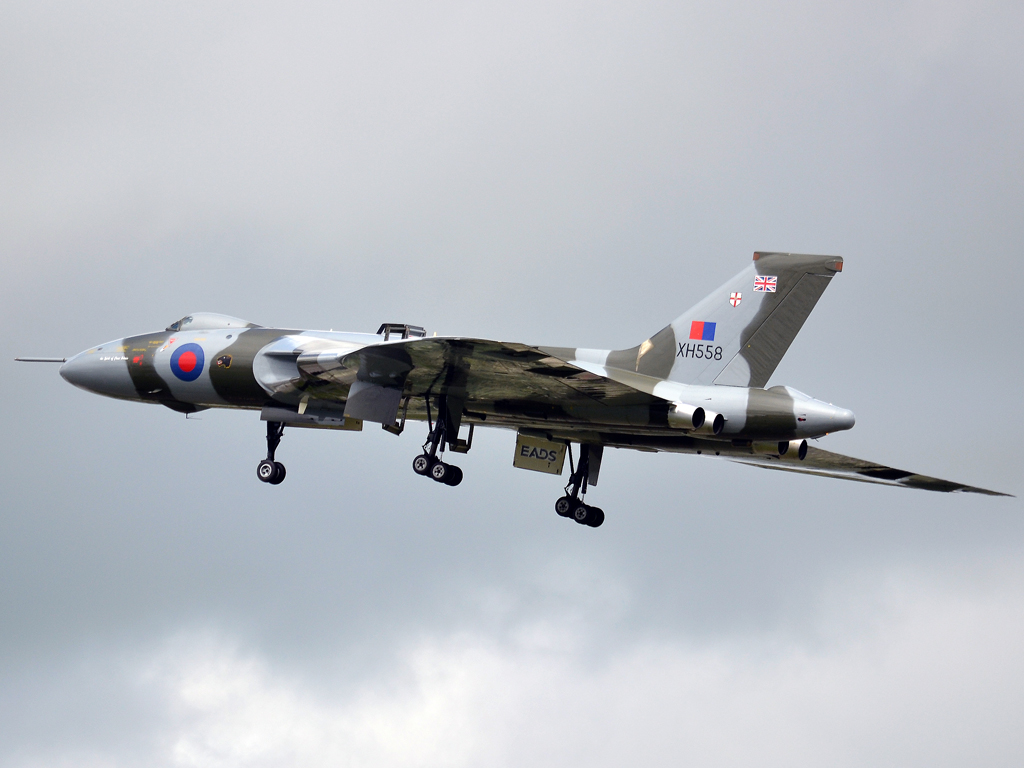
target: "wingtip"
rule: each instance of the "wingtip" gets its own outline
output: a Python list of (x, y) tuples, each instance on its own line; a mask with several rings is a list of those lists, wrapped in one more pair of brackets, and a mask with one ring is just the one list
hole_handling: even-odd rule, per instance
[(963, 492), (975, 493), (977, 494), (997, 497), (1014, 498), (1018, 498), (1012, 494), (979, 488), (970, 487), (966, 487), (960, 490)]

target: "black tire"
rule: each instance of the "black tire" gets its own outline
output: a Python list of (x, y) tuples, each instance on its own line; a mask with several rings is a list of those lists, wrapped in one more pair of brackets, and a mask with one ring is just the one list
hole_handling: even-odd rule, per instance
[(605, 519), (605, 515), (602, 509), (594, 507), (591, 507), (586, 524), (591, 527), (596, 528), (601, 526)]
[(278, 462), (275, 462), (276, 474), (268, 482), (273, 485), (278, 485), (282, 483), (286, 476), (286, 470), (284, 465)]
[(277, 468), (276, 463), (268, 459), (261, 460), (257, 467), (257, 476), (260, 481), (267, 483), (271, 482), (277, 473)]
[(559, 516), (567, 518), (572, 517), (573, 503), (572, 497), (565, 495), (567, 496), (560, 497), (555, 503), (554, 507), (556, 512)]
[(429, 475), (431, 470), (437, 459), (425, 453), (418, 456), (414, 459), (412, 464), (414, 472), (419, 475), (424, 476)]
[(581, 502), (577, 502), (572, 509), (572, 516), (578, 524), (587, 524), (590, 517), (592, 508)]
[(444, 482), (449, 486), (454, 487), (460, 484), (463, 479), (463, 472), (459, 466), (449, 465), (448, 477)]
[(452, 474), (453, 467), (441, 461), (436, 461), (430, 470), (430, 477), (437, 482), (442, 483), (446, 483), (448, 479)]

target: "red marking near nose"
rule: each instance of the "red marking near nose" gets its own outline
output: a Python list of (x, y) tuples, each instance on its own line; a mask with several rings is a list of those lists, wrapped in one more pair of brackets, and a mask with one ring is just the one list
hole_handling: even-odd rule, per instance
[(141, 360), (141, 356), (135, 356), (133, 359), (133, 363), (134, 363), (138, 364)]
[(196, 367), (197, 361), (196, 354), (190, 351), (186, 351), (179, 357), (178, 364), (181, 370), (186, 373), (191, 372)]

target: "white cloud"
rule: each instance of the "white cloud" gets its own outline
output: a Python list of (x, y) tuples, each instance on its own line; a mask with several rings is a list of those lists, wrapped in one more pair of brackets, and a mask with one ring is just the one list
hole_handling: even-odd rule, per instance
[[(923, 575), (894, 575), (867, 595), (852, 582), (830, 593), (817, 628), (802, 639), (759, 637), (699, 646), (678, 641), (628, 644), (599, 662), (573, 653), (556, 622), (516, 633), (529, 641), (504, 644), (485, 634), (462, 634), (424, 639), (396, 658), (391, 672), (331, 697), (324, 686), (276, 670), (268, 660), (207, 636), (181, 636), (150, 662), (148, 684), (162, 688), (172, 702), (165, 755), (154, 755), (154, 762), (183, 766), (292, 766), (669, 765), (911, 765), (1012, 764), (1024, 757), (1024, 740), (1016, 721), (1024, 700), (1020, 687), (1024, 665), (1016, 646), (1024, 624), (1024, 594), (1014, 569), (1002, 569), (967, 593), (924, 581)], [(547, 630), (560, 636), (552, 643), (536, 641)], [(577, 647), (586, 649), (593, 640), (579, 635)]]

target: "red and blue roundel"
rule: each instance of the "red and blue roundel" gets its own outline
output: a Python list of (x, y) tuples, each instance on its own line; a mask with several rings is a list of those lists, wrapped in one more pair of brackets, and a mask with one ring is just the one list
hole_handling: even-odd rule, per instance
[(201, 375), (205, 360), (204, 351), (200, 345), (193, 343), (187, 343), (177, 348), (172, 354), (170, 362), (171, 369), (175, 376), (181, 380), (188, 382), (194, 381)]

